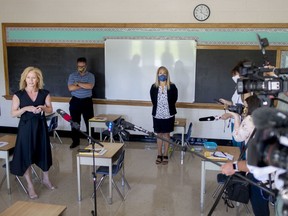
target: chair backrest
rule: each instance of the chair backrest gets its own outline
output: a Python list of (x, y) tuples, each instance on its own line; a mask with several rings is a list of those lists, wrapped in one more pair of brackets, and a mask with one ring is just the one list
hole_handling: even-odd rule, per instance
[(123, 167), (125, 155), (125, 150), (123, 150), (120, 155), (117, 161), (115, 173), (118, 173), (121, 169)]
[(188, 127), (187, 133), (185, 135), (184, 139), (187, 143), (188, 142), (190, 137), (191, 137), (192, 131), (192, 125), (193, 125), (191, 121)]
[(56, 115), (52, 117), (48, 128), (48, 132), (50, 132), (54, 130), (58, 127), (58, 116)]

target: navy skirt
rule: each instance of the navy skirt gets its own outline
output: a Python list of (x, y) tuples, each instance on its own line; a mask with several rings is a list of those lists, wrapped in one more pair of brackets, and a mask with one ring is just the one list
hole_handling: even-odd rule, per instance
[(154, 117), (153, 118), (153, 124), (154, 132), (157, 133), (169, 133), (174, 131), (175, 116), (172, 117), (168, 119), (158, 119)]

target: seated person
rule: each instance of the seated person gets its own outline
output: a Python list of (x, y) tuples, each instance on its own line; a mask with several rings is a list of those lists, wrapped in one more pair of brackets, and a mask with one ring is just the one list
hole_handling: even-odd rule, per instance
[[(253, 132), (255, 127), (253, 123), (251, 114), (255, 110), (261, 106), (261, 101), (255, 94), (246, 98), (244, 102), (245, 107), (243, 112), (244, 118), (242, 122), (240, 120), (240, 115), (232, 112), (228, 112), (222, 115), (221, 119), (225, 120), (229, 118), (234, 118), (234, 125), (233, 136), (236, 141), (245, 141), (245, 146), (250, 138)], [(270, 216), (269, 205), (269, 200), (267, 199), (268, 195), (267, 194), (264, 198), (263, 194), (266, 194), (258, 187), (251, 184), (250, 191), (250, 201), (253, 209), (254, 215), (259, 216)], [(221, 172), (226, 175), (233, 175), (237, 171), (243, 171), (248, 173), (246, 177), (255, 182), (260, 182), (254, 178), (253, 174), (249, 172), (249, 168), (248, 168), (246, 160), (240, 160), (242, 161), (228, 162), (221, 166)]]

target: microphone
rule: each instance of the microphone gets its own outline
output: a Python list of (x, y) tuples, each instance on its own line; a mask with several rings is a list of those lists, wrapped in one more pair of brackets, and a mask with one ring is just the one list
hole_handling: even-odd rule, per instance
[(109, 133), (110, 132), (113, 132), (115, 124), (115, 123), (111, 121), (108, 121), (105, 123), (108, 128)]
[(150, 136), (153, 136), (154, 134), (154, 133), (147, 130), (141, 127), (135, 125), (131, 123), (124, 120), (124, 119), (120, 119), (122, 120), (118, 123), (124, 128), (130, 130), (137, 130), (147, 134)]
[(253, 123), (257, 129), (265, 129), (271, 127), (287, 127), (288, 123), (288, 113), (286, 112), (281, 111), (275, 108), (269, 107), (261, 107), (257, 109), (252, 113), (252, 115)]
[(221, 119), (221, 117), (217, 116), (207, 116), (209, 117), (205, 117), (199, 118), (199, 121), (212, 121)]
[(77, 123), (72, 121), (72, 117), (64, 111), (61, 109), (57, 109), (56, 112), (66, 121), (70, 123), (71, 127), (72, 127), (78, 130), (80, 129), (80, 125)]
[(56, 112), (65, 120), (69, 122), (73, 121), (72, 120), (72, 117), (64, 111), (60, 109), (57, 109)]
[(265, 55), (266, 51), (265, 52), (265, 47), (269, 46), (269, 42), (268, 42), (267, 38), (260, 38), (260, 35), (258, 34), (256, 34), (259, 46), (259, 47), (261, 50), (263, 55)]

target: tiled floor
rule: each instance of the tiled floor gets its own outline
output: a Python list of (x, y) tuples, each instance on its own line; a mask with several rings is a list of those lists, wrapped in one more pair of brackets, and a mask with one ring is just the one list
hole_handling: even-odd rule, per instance
[[(102, 190), (97, 190), (97, 215), (102, 216), (193, 216), (200, 215), (200, 159), (196, 157), (192, 157), (191, 153), (186, 153), (184, 160), (184, 165), (180, 165), (180, 152), (177, 150), (167, 165), (155, 165), (155, 161), (157, 153), (155, 143), (135, 143), (125, 142), (126, 151), (125, 162), (126, 177), (132, 189), (126, 194), (126, 200), (122, 202), (117, 192), (113, 189), (113, 205), (108, 205), (104, 198), (107, 194), (107, 184), (102, 185)], [(30, 200), (13, 177), (11, 175), (12, 190), (12, 194), (8, 195), (5, 181), (0, 190), (0, 212), (12, 205), (16, 201), (20, 200), (24, 201), (56, 204), (68, 206), (63, 215), (69, 216), (92, 215), (90, 211), (94, 209), (94, 202), (91, 198), (93, 191), (92, 169), (86, 166), (82, 166), (82, 193), (83, 199), (80, 203), (77, 198), (76, 156), (78, 148), (71, 150), (69, 149), (70, 139), (66, 138), (62, 138), (64, 144), (60, 144), (58, 140), (51, 138), (52, 143), (54, 143), (53, 154), (53, 168), (49, 169), (52, 182), (57, 185), (57, 189), (53, 191), (48, 190), (38, 182), (35, 182), (35, 187), (40, 199), (35, 200)], [(203, 215), (207, 215), (211, 208), (215, 200), (211, 197), (217, 185), (216, 180), (217, 172), (209, 171), (206, 176), (205, 210)], [(222, 216), (229, 215), (236, 215), (236, 209), (228, 209), (228, 213), (222, 199), (213, 214)], [(247, 215), (245, 208), (241, 205), (238, 210), (240, 211), (239, 215)], [(0, 171), (0, 181), (4, 175), (3, 167)], [(85, 148), (86, 140), (82, 140), (81, 148)], [(272, 206), (270, 211), (274, 212)], [(1, 161), (1, 166), (4, 162), (5, 161)]]

